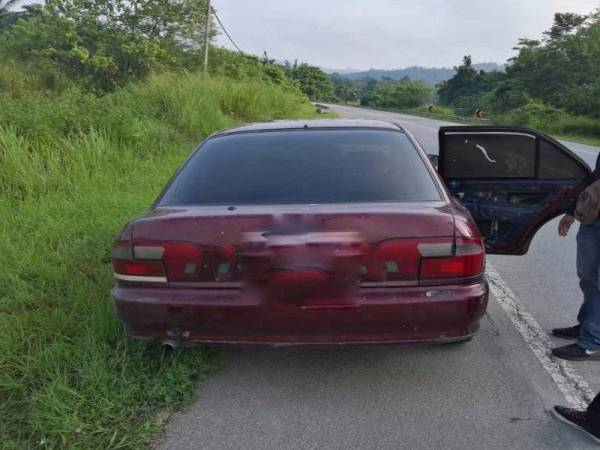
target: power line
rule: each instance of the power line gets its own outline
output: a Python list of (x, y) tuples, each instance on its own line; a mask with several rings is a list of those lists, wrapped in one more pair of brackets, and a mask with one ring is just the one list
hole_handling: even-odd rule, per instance
[(233, 39), (225, 27), (214, 9), (212, 9), (213, 14), (215, 17), (219, 25), (229, 40), (240, 53), (244, 53), (243, 52)]

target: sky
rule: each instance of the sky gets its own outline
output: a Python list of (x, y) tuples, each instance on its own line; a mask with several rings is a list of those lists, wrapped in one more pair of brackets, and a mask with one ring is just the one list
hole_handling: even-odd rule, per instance
[[(474, 62), (492, 62), (503, 63), (514, 54), (512, 48), (520, 37), (538, 38), (552, 25), (554, 12), (574, 12), (586, 14), (600, 6), (600, 0), (212, 0), (213, 6), (234, 40), (244, 52), (261, 56), (266, 49), (269, 57), (279, 60), (298, 60), (331, 69), (391, 69), (411, 66), (438, 67), (458, 65), (466, 54), (472, 55)], [(233, 48), (223, 33), (218, 37), (218, 44), (228, 48)]]

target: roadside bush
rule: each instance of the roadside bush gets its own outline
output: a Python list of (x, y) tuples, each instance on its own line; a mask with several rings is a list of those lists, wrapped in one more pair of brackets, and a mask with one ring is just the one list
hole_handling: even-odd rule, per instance
[(572, 115), (560, 109), (536, 101), (532, 101), (526, 105), (513, 111), (509, 114), (496, 116), (495, 120), (500, 123), (516, 125), (527, 127), (536, 128), (552, 134), (565, 135), (573, 135), (595, 137), (600, 137), (600, 120), (589, 117), (577, 116)]
[(589, 117), (568, 115), (560, 125), (556, 132), (559, 134), (566, 135), (596, 137), (600, 137), (600, 119), (596, 119)]
[(544, 104), (540, 102), (533, 101), (524, 106), (513, 111), (510, 115), (511, 122), (517, 125), (542, 129), (545, 129), (562, 121), (567, 114), (556, 108)]

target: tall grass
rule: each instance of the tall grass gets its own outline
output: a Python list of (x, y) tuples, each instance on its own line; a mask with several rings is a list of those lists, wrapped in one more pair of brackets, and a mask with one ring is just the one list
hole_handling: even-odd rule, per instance
[(163, 408), (178, 408), (190, 400), (196, 382), (218, 363), (218, 353), (205, 349), (180, 351), (164, 357), (159, 347), (127, 340), (113, 311), (109, 293), (112, 284), (109, 251), (113, 236), (127, 220), (145, 209), (198, 140), (221, 128), (245, 121), (304, 116), (309, 113), (304, 99), (268, 84), (205, 78), (194, 74), (163, 74), (104, 97), (91, 96), (71, 87), (58, 94), (38, 91), (0, 95), (0, 270), (0, 438), (2, 448), (144, 448), (156, 437), (156, 413)]
[(49, 90), (59, 92), (67, 88), (70, 83), (66, 76), (60, 72), (57, 68), (47, 61), (40, 60), (33, 62), (16, 61), (2, 52), (0, 55), (1, 64), (0, 65), (0, 93), (8, 93), (14, 97), (21, 98), (29, 95), (32, 91)]

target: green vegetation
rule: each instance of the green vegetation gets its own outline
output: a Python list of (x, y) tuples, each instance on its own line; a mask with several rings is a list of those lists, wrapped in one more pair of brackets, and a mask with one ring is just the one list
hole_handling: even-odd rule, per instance
[(586, 16), (569, 13), (556, 14), (553, 26), (545, 32), (543, 40), (520, 39), (516, 49), (517, 55), (508, 62), (505, 72), (475, 70), (470, 57), (466, 56), (454, 77), (440, 84), (438, 92), (440, 103), (455, 110), (458, 115), (470, 116), (479, 107), (496, 123), (520, 125), (538, 128), (553, 134), (592, 138), (600, 138), (600, 66), (596, 63), (600, 57), (600, 11)]
[(359, 103), (363, 106), (379, 108), (394, 109), (417, 108), (433, 100), (433, 90), (431, 86), (421, 81), (411, 81), (407, 76), (400, 80), (394, 80), (390, 78), (384, 78), (381, 82), (374, 79), (351, 80), (334, 72), (330, 77), (334, 89), (329, 99), (333, 102), (348, 103)]
[(418, 107), (431, 99), (433, 92), (432, 88), (424, 83), (420, 82), (402, 81), (398, 82), (388, 81), (380, 83), (372, 90), (365, 95), (361, 100), (361, 105), (385, 108), (414, 108)]
[[(435, 76), (449, 76), (439, 83), (435, 94), (429, 91), (428, 85), (413, 81), (423, 75), (423, 71), (416, 67), (395, 71), (372, 71), (347, 75), (331, 74), (334, 90), (330, 101), (353, 104), (360, 101), (360, 105), (388, 109), (400, 109), (409, 113), (424, 115), (434, 114), (444, 117), (454, 116), (473, 117), (478, 110), (493, 123), (534, 127), (555, 135), (566, 136), (573, 140), (595, 143), (600, 139), (600, 64), (600, 10), (586, 16), (570, 13), (558, 13), (551, 28), (545, 32), (542, 40), (520, 39), (515, 49), (516, 55), (502, 68), (493, 64), (476, 65), (468, 55), (463, 61), (454, 71), (439, 69)], [(431, 104), (435, 107), (430, 112), (427, 105)]]
[[(49, 72), (68, 78), (67, 85), (75, 81), (80, 86), (99, 94), (109, 92), (152, 73), (179, 70), (200, 71), (203, 58), (201, 50), (204, 46), (207, 0), (137, 0), (133, 2), (121, 0), (46, 0), (45, 4), (25, 5), (21, 11), (15, 12), (9, 9), (19, 0), (0, 0), (0, 59), (28, 65), (35, 69), (35, 76), (46, 77)], [(209, 72), (237, 79), (260, 80), (283, 86), (289, 90), (303, 93), (312, 100), (328, 99), (334, 89), (329, 77), (319, 68), (303, 63), (276, 64), (273, 60), (232, 52), (211, 46)], [(11, 64), (1, 64), (0, 71), (12, 70)], [(217, 35), (214, 22), (211, 27), (210, 40)]]
[(196, 383), (218, 360), (212, 350), (187, 350), (162, 358), (160, 347), (128, 341), (111, 307), (109, 292), (112, 284), (109, 251), (113, 236), (127, 220), (147, 207), (196, 142), (213, 131), (241, 122), (303, 116), (310, 112), (303, 97), (263, 82), (208, 79), (196, 74), (161, 74), (100, 98), (71, 88), (53, 96), (37, 91), (22, 98), (0, 97), (0, 237), (3, 243), (0, 265), (8, 270), (0, 271), (0, 401), (0, 437), (5, 447), (30, 448), (43, 442), (42, 448), (121, 448), (144, 447), (158, 427), (153, 418), (160, 408), (177, 408), (189, 401)]
[(400, 80), (393, 80), (389, 78), (378, 81), (373, 79), (351, 80), (334, 72), (330, 77), (333, 87), (333, 91), (329, 99), (330, 101), (350, 104), (359, 103), (363, 106), (390, 109), (418, 108), (433, 100), (433, 89), (426, 83), (419, 81), (412, 81), (407, 77)]
[(309, 65), (305, 63), (300, 64), (296, 61), (292, 64), (286, 61), (285, 67), (286, 73), (290, 79), (295, 80), (302, 91), (306, 95), (312, 100), (319, 101), (327, 100), (332, 97), (334, 88), (332, 82), (327, 74), (317, 67)]
[(18, 17), (2, 35), (2, 48), (5, 54), (20, 58), (35, 59), (43, 58), (53, 63), (71, 77), (85, 83), (87, 87), (107, 91), (149, 74), (152, 69), (166, 69), (191, 65), (187, 52), (203, 45), (207, 5), (206, 0), (186, 0), (156, 3), (152, 1), (142, 0), (131, 3), (120, 0), (81, 1), (77, 0), (48, 0), (45, 5), (32, 11), (28, 17)]
[(163, 357), (158, 346), (129, 341), (125, 336), (111, 306), (109, 293), (112, 283), (109, 252), (113, 236), (128, 219), (145, 210), (174, 171), (199, 139), (221, 128), (245, 121), (306, 116), (310, 110), (301, 96), (264, 82), (205, 78), (201, 75), (164, 73), (100, 98), (73, 88), (54, 95), (37, 91), (20, 98), (0, 96), (0, 234), (4, 246), (0, 258), (0, 309), (0, 436), (4, 448), (138, 448), (146, 446), (158, 427), (154, 418), (161, 408), (178, 408), (190, 400), (197, 380), (219, 361), (214, 350), (185, 350)]
[(110, 249), (113, 238), (126, 221), (145, 210), (194, 145), (213, 131), (242, 122), (305, 117), (315, 114), (297, 80), (290, 78), (284, 66), (211, 47), (209, 76), (198, 73), (206, 6), (205, 0), (161, 1), (139, 0), (135, 2), (59, 0), (13, 12), (0, 0), (0, 239), (3, 243), (0, 255), (0, 440), (2, 448), (77, 448), (82, 449), (145, 448), (159, 436), (161, 417), (191, 401), (198, 380), (219, 364), (219, 351), (200, 349), (166, 353), (157, 345), (134, 342), (126, 337), (110, 303), (112, 280)]

